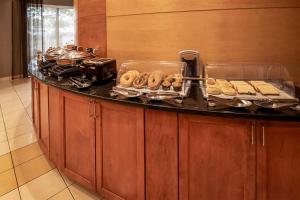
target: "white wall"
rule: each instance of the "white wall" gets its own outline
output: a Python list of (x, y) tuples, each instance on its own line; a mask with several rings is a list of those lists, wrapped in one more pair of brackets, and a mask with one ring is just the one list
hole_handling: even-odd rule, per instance
[(0, 70), (0, 77), (2, 77), (11, 76), (12, 66), (12, 0), (0, 0), (0, 14), (1, 12), (0, 19)]

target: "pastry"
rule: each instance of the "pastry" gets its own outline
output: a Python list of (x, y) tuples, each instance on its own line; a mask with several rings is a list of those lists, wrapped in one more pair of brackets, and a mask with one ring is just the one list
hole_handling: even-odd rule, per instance
[(173, 82), (172, 86), (173, 86), (174, 91), (178, 91), (177, 92), (181, 91), (182, 87), (182, 82), (178, 81), (174, 81), (176, 82)]
[(124, 87), (131, 87), (133, 83), (133, 82), (135, 79), (139, 74), (139, 72), (135, 70), (130, 70), (132, 71), (128, 71), (121, 76), (120, 81), (120, 85)]
[(165, 90), (170, 90), (171, 82), (167, 81), (169, 80), (164, 80), (162, 84), (162, 89)]
[(227, 87), (231, 87), (232, 86), (231, 83), (230, 84), (227, 80), (221, 79), (216, 79), (216, 83), (218, 84), (220, 88)]
[(215, 86), (210, 85), (212, 86), (207, 86), (206, 89), (206, 93), (212, 95), (217, 95), (221, 94), (221, 91), (219, 87)]
[(163, 78), (163, 73), (160, 71), (155, 71), (151, 73), (148, 78), (148, 85), (149, 89), (154, 90), (160, 89), (159, 88)]
[(249, 82), (255, 89), (255, 90), (259, 91), (257, 87), (259, 85), (264, 85), (269, 84), (264, 81), (249, 81)]
[(265, 95), (279, 95), (279, 93), (278, 89), (273, 86), (274, 85), (268, 84), (260, 84), (262, 85), (258, 85), (256, 86), (258, 91), (262, 94)]
[(183, 82), (183, 78), (182, 74), (175, 74), (174, 77), (174, 81), (177, 82), (182, 83)]
[(216, 83), (215, 79), (211, 78), (209, 78), (206, 80), (206, 84), (209, 85), (215, 85)]
[(142, 73), (138, 75), (133, 82), (133, 87), (139, 89), (143, 88), (146, 84), (147, 85), (149, 74), (147, 73)]
[(223, 94), (230, 96), (236, 96), (237, 94), (236, 90), (235, 89), (231, 87), (225, 87), (227, 86), (223, 87), (222, 86), (221, 90)]
[(251, 85), (247, 84), (243, 85), (242, 84), (240, 85), (236, 85), (235, 89), (236, 89), (239, 94), (244, 94), (255, 95), (256, 93), (254, 89)]
[(243, 81), (230, 81), (230, 82), (235, 89), (238, 87), (236, 86), (245, 85), (249, 85), (247, 82)]
[(252, 85), (263, 84), (268, 84), (264, 81), (250, 81), (248, 82)]

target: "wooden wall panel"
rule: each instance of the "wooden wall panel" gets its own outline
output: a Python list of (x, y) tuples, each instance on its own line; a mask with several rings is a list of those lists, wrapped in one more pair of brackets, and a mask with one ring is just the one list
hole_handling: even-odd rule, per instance
[(74, 6), (77, 12), (77, 44), (84, 47), (88, 47), (97, 48), (101, 49), (101, 55), (106, 57), (106, 5), (105, 0), (88, 0), (90, 1), (82, 0), (74, 0)]
[(300, 0), (208, 0), (170, 0), (125, 0), (109, 0), (107, 3), (107, 16), (127, 15), (134, 14), (152, 13), (163, 12), (185, 11), (200, 10), (213, 10), (222, 9), (261, 8), (287, 7), (300, 7)]
[(286, 65), (291, 73), (298, 82), (300, 82), (300, 42), (299, 38), (300, 32), (300, 8), (290, 8), (278, 9), (240, 9), (230, 10), (178, 12), (134, 15), (114, 17), (107, 17), (108, 56), (116, 58), (119, 64), (128, 59), (146, 59), (169, 60), (178, 59), (178, 51), (184, 49), (195, 49), (200, 51), (202, 59), (207, 62), (227, 62), (282, 63)]

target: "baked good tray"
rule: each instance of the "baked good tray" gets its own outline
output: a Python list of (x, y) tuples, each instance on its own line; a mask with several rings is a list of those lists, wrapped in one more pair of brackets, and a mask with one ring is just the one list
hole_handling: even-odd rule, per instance
[[(269, 99), (274, 100), (294, 100), (298, 99), (290, 95), (282, 90), (278, 89), (278, 87), (275, 86), (277, 85), (270, 83), (277, 88), (279, 92), (279, 95), (262, 95), (261, 93), (257, 92), (256, 91), (256, 95), (240, 94), (235, 95), (237, 96), (229, 96), (224, 94), (216, 95), (212, 95), (218, 97), (225, 99), (229, 99), (238, 98), (244, 100), (254, 100), (252, 101), (261, 100)], [(206, 91), (206, 87), (204, 86), (203, 82), (200, 82), (200, 86), (204, 98), (207, 99), (208, 95)]]
[(183, 97), (186, 97), (190, 88), (191, 81), (189, 79), (188, 81), (184, 81), (182, 85), (182, 90), (180, 91), (175, 91), (172, 86), (171, 86), (169, 90), (163, 90), (161, 85), (158, 90), (151, 90), (145, 87), (146, 88), (137, 89), (133, 87), (124, 87), (119, 84), (115, 87), (122, 89), (126, 89), (134, 91), (141, 92), (145, 94), (153, 93), (154, 92), (159, 93), (163, 93), (178, 94)]

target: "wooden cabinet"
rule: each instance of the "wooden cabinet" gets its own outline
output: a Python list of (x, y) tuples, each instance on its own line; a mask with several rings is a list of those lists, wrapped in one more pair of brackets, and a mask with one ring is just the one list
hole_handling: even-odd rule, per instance
[(48, 87), (46, 84), (39, 82), (37, 82), (39, 90), (39, 127), (40, 125), (39, 132), (39, 143), (41, 148), (46, 155), (49, 156), (49, 141), (50, 143), (49, 136), (50, 138), (49, 133), (49, 101), (48, 103), (49, 95), (48, 91), (49, 93)]
[(179, 115), (179, 190), (180, 192), (179, 199), (184, 200), (255, 200), (255, 149), (254, 140), (255, 134), (254, 129), (251, 123), (245, 120), (233, 120), (222, 118), (205, 117), (188, 115)]
[(165, 112), (157, 110), (151, 110), (147, 109), (145, 112), (145, 127), (146, 169), (146, 200), (171, 200), (178, 199), (178, 126), (177, 113)]
[(48, 105), (48, 87), (47, 85), (40, 82), (34, 78), (32, 78), (32, 99), (33, 103), (32, 107), (33, 115), (33, 122), (35, 129), (37, 135), (39, 140), (38, 141), (43, 152), (48, 156), (49, 154), (49, 119), (48, 112), (49, 114)]
[(75, 94), (69, 93), (47, 85), (33, 78), (32, 82), (33, 120), (41, 148), (58, 167), (71, 179), (90, 189), (95, 190), (108, 200), (220, 200), (300, 200), (300, 122), (293, 122), (254, 121), (243, 119), (235, 119), (190, 115), (167, 112), (105, 101), (97, 101)]
[(97, 117), (97, 187), (97, 191), (105, 198), (109, 200), (145, 200), (144, 155), (144, 110), (143, 108), (113, 103), (101, 102), (96, 110), (101, 111), (101, 117)]
[(258, 169), (258, 200), (300, 200), (300, 127), (300, 123), (294, 122), (262, 122), (258, 127), (258, 165), (257, 163)]
[(37, 134), (38, 136), (39, 134), (39, 102), (39, 86), (38, 81), (34, 78), (31, 79), (32, 83), (32, 114), (34, 127)]
[(52, 87), (49, 87), (49, 99), (49, 122), (50, 144), (50, 156), (49, 154), (50, 160), (54, 163), (55, 163), (58, 168), (63, 168), (64, 160), (64, 144), (63, 142), (64, 140), (62, 128), (63, 126), (61, 116), (60, 103), (60, 99), (63, 99), (60, 95), (60, 90), (56, 88)]
[(95, 188), (95, 124), (95, 120), (92, 114), (93, 107), (94, 103), (90, 99), (86, 98), (76, 95), (64, 92), (62, 93), (61, 106), (61, 118), (63, 121), (62, 131), (64, 140), (64, 156), (65, 158), (63, 168), (64, 166), (64, 171), (69, 177), (92, 190), (96, 189)]

